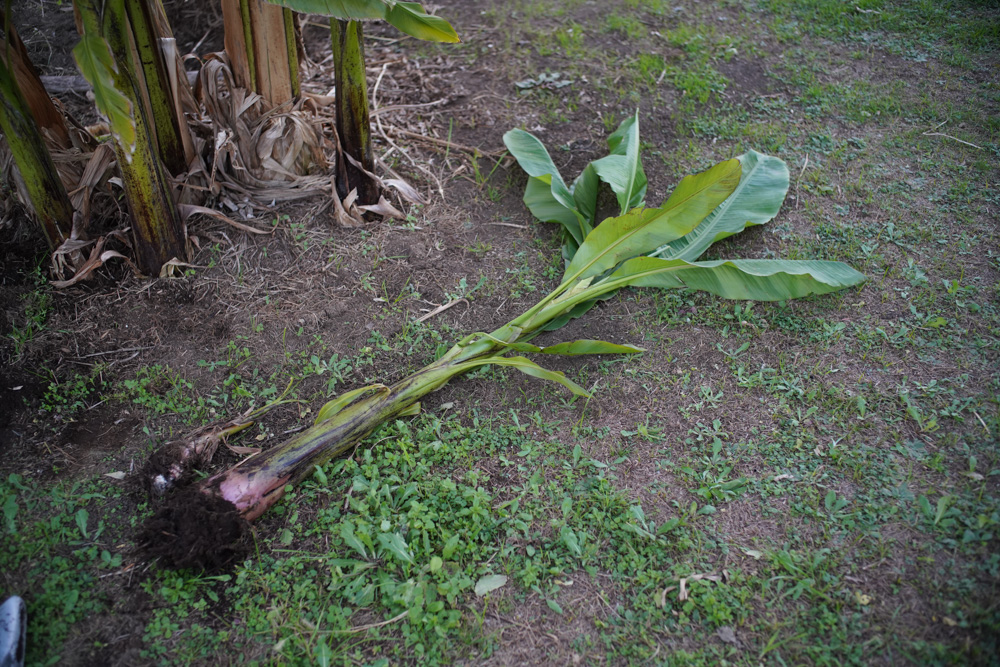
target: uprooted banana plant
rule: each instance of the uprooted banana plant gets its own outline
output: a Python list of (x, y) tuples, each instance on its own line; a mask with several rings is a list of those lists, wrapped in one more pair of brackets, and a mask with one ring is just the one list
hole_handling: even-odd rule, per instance
[[(614, 160), (604, 159), (591, 164), (571, 190), (564, 184), (542, 144), (526, 133), (514, 130), (505, 137), (509, 149), (529, 174), (529, 208), (543, 219), (556, 219), (568, 229), (567, 266), (561, 284), (529, 310), (491, 333), (472, 333), (431, 364), (392, 385), (373, 385), (348, 392), (325, 404), (313, 426), (276, 447), (175, 494), (147, 523), (143, 540), (150, 552), (169, 565), (215, 567), (239, 554), (249, 521), (261, 516), (293, 484), (314, 473), (316, 466), (348, 451), (386, 420), (419, 411), (419, 401), (458, 375), (486, 365), (512, 367), (535, 377), (556, 381), (581, 397), (589, 393), (561, 373), (544, 369), (521, 354), (610, 354), (639, 352), (641, 348), (583, 339), (541, 347), (528, 342), (540, 334), (559, 327), (624, 287), (697, 288), (726, 298), (775, 301), (831, 292), (862, 283), (864, 276), (843, 263), (824, 261), (746, 260), (694, 261), (713, 242), (775, 217), (788, 189), (788, 171), (781, 160), (752, 151), (682, 180), (668, 200), (658, 208), (632, 207), (642, 199), (645, 183), (638, 155), (638, 119), (632, 117), (609, 141)], [(609, 183), (626, 213), (592, 225), (599, 180)]]
[(260, 448), (233, 446), (228, 443), (228, 438), (254, 425), (259, 418), (274, 408), (284, 404), (298, 402), (286, 397), (294, 384), (290, 381), (284, 392), (274, 400), (258, 408), (252, 408), (236, 418), (217, 421), (201, 427), (174, 441), (169, 442), (153, 452), (143, 468), (143, 481), (148, 491), (154, 495), (161, 495), (172, 488), (185, 484), (189, 475), (210, 462), (221, 443), (236, 454), (259, 454)]

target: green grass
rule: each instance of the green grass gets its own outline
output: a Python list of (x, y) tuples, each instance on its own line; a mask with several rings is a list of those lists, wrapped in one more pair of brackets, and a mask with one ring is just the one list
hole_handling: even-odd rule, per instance
[(41, 266), (35, 266), (28, 279), (34, 284), (34, 288), (22, 294), (23, 316), (11, 324), (11, 330), (5, 335), (13, 342), (15, 358), (24, 354), (29, 345), (45, 328), (51, 306), (51, 295), (44, 288), (46, 281), (42, 273)]
[(116, 524), (123, 519), (121, 510), (114, 508), (114, 501), (121, 499), (121, 492), (99, 481), (71, 484), (57, 484), (47, 488), (16, 474), (9, 474), (0, 484), (0, 496), (4, 522), (4, 548), (0, 554), (0, 568), (5, 574), (5, 594), (19, 594), (29, 602), (27, 662), (31, 664), (59, 664), (64, 656), (59, 648), (73, 628), (86, 622), (89, 617), (107, 612), (113, 605), (110, 594), (99, 585), (101, 576), (121, 567), (122, 561), (121, 545), (108, 536), (112, 533), (120, 539), (122, 530)]
[(801, 0), (763, 0), (756, 5), (775, 15), (773, 26), (785, 39), (794, 41), (802, 33), (824, 37), (869, 42), (874, 35), (885, 35), (878, 43), (890, 52), (919, 61), (927, 59), (942, 49), (967, 50), (973, 53), (987, 51), (1000, 40), (1000, 24), (989, 3), (954, 0), (943, 2), (924, 0), (913, 2), (890, 0), (867, 0), (849, 8), (834, 0), (807, 1)]

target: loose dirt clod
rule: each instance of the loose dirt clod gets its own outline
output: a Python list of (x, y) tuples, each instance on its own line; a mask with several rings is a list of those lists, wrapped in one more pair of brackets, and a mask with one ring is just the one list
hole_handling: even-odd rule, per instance
[(225, 499), (190, 488), (178, 491), (147, 521), (137, 541), (148, 556), (159, 560), (161, 564), (176, 568), (192, 568), (214, 571), (224, 568), (247, 553), (250, 524), (240, 516), (235, 506)]

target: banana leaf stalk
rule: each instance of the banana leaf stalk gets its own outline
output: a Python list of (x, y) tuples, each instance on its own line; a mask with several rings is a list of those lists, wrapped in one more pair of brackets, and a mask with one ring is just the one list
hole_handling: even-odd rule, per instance
[(592, 228), (571, 257), (561, 284), (532, 308), (494, 332), (470, 334), (433, 363), (388, 387), (379, 385), (357, 389), (330, 401), (320, 412), (315, 425), (282, 444), (215, 475), (177, 495), (148, 521), (143, 539), (149, 551), (167, 565), (216, 567), (241, 553), (235, 543), (247, 535), (248, 522), (258, 518), (282, 496), (286, 488), (312, 474), (317, 466), (350, 450), (386, 420), (419, 411), (419, 401), (457, 376), (484, 365), (510, 366), (535, 377), (559, 382), (577, 395), (589, 396), (587, 391), (560, 373), (549, 371), (522, 356), (505, 356), (508, 352), (575, 355), (640, 352), (639, 348), (600, 341), (574, 341), (541, 348), (528, 342), (545, 331), (557, 328), (623, 287), (696, 288), (730, 299), (781, 300), (836, 291), (863, 282), (864, 276), (842, 263), (825, 261), (736, 260), (697, 262), (683, 258), (685, 249), (700, 247), (706, 234), (713, 240), (732, 234), (732, 216), (742, 217), (739, 228), (764, 222), (775, 214), (787, 190), (787, 171), (781, 161), (754, 153), (726, 161), (700, 174), (685, 178), (661, 208), (637, 208)]

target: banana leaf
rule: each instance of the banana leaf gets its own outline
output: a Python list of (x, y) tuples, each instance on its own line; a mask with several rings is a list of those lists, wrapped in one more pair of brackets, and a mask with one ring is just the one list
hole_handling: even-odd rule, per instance
[(382, 0), (267, 0), (272, 3), (305, 14), (316, 14), (341, 20), (385, 20), (404, 33), (425, 41), (446, 42), (452, 43), (461, 41), (452, 26), (445, 20), (426, 13), (420, 3)]
[(642, 205), (647, 187), (647, 179), (643, 170), (640, 158), (639, 119), (637, 110), (635, 115), (625, 120), (617, 130), (608, 139), (610, 154), (590, 164), (601, 180), (608, 184), (616, 195), (622, 214)]
[(731, 195), (711, 213), (693, 230), (683, 237), (657, 248), (651, 255), (668, 259), (682, 259), (693, 262), (713, 243), (740, 232), (750, 226), (765, 224), (777, 214), (783, 202), (789, 186), (789, 171), (782, 160), (751, 150), (738, 158), (741, 165), (741, 179)]

